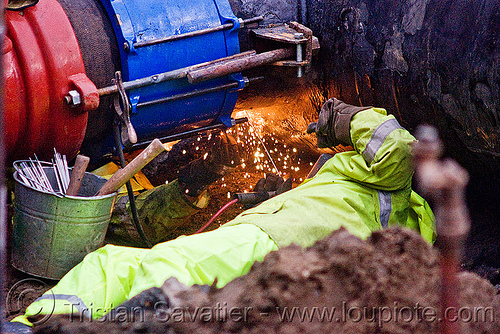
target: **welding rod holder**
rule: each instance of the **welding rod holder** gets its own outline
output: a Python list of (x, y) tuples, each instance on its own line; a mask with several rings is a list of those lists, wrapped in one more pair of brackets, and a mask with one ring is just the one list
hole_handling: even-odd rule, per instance
[(239, 203), (246, 204), (254, 205), (262, 202), (269, 199), (270, 198), (276, 196), (277, 192), (275, 191), (272, 191), (268, 192), (255, 192), (241, 193), (237, 193), (233, 194), (233, 199), (237, 199)]

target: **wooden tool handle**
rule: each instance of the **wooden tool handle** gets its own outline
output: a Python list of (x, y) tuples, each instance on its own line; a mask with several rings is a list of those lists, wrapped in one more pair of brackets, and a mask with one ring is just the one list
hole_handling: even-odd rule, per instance
[(82, 155), (77, 155), (75, 163), (71, 174), (70, 181), (68, 187), (66, 191), (66, 195), (73, 196), (77, 196), (83, 178), (90, 160), (90, 158)]
[(117, 171), (103, 186), (97, 194), (97, 196), (101, 196), (105, 195), (110, 194), (116, 191), (121, 187), (153, 159), (159, 154), (165, 150), (164, 146), (158, 139), (154, 139), (144, 150), (125, 167)]

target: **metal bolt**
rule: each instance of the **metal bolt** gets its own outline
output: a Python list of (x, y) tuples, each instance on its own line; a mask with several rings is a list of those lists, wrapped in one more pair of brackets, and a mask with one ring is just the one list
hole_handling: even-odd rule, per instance
[(126, 42), (128, 41), (124, 42), (123, 46), (123, 50), (126, 52), (129, 52), (130, 50), (130, 46), (128, 42)]
[[(302, 52), (302, 44), (297, 44), (297, 50), (296, 61), (300, 63), (301, 62), (303, 61)], [(294, 34), (294, 38), (297, 40), (303, 39), (304, 38), (304, 34), (300, 32), (298, 32)], [(297, 75), (297, 77), (301, 78), (303, 74), (302, 71), (302, 66), (298, 66)]]
[[(301, 63), (303, 61), (302, 52), (302, 44), (297, 44), (297, 52), (296, 59), (298, 63)], [(299, 65), (298, 68), (297, 73), (297, 77), (301, 78), (303, 73), (302, 72), (302, 66)]]
[(244, 87), (247, 87), (249, 85), (250, 81), (248, 77), (243, 77), (244, 85)]
[(65, 96), (65, 100), (68, 105), (72, 107), (76, 107), (80, 105), (81, 103), (81, 97), (77, 90), (73, 90), (68, 92), (68, 95)]

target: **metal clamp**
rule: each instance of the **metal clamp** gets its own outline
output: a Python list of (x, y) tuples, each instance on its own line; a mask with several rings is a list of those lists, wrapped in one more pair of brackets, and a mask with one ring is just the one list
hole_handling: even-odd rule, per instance
[(99, 96), (98, 91), (94, 83), (89, 79), (85, 73), (78, 73), (68, 77), (71, 87), (75, 89), (69, 91), (65, 98), (66, 103), (71, 107), (74, 108), (80, 107), (80, 110), (85, 112), (97, 109), (99, 106), (100, 100)]
[(307, 71), (311, 64), (313, 53), (318, 50), (320, 47), (318, 39), (312, 34), (312, 30), (299, 23), (293, 21), (286, 24), (264, 28), (260, 28), (252, 30), (253, 35), (260, 39), (287, 44), (295, 45), (296, 51), (296, 55), (295, 60), (288, 60), (275, 62), (273, 65), (278, 66), (287, 66), (298, 67), (297, 76), (302, 78), (304, 66), (306, 71)]
[(118, 94), (114, 98), (114, 108), (117, 115), (121, 123), (121, 136), (122, 142), (124, 146), (129, 146), (133, 144), (137, 143), (137, 135), (135, 130), (130, 120), (130, 113), (131, 107), (125, 90), (123, 84), (121, 73), (121, 71), (117, 71), (115, 74), (115, 78), (113, 83), (115, 84), (118, 90)]

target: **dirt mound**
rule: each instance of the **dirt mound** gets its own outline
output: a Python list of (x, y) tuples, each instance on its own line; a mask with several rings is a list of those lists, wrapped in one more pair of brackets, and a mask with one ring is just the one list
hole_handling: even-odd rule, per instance
[[(428, 333), (437, 332), (440, 320), (439, 305), (439, 270), (436, 251), (413, 232), (396, 228), (376, 232), (365, 242), (341, 229), (303, 252), (300, 247), (291, 246), (269, 254), (262, 263), (256, 263), (248, 274), (234, 280), (221, 289), (204, 286), (187, 287), (172, 279), (167, 280), (161, 290), (166, 298), (142, 298), (141, 304), (147, 306), (142, 318), (132, 322), (126, 322), (126, 317), (111, 316), (106, 322), (81, 323), (69, 322), (61, 317), (55, 317), (37, 329), (37, 333), (122, 333), (220, 333), (337, 333)], [(500, 299), (493, 285), (473, 274), (461, 273), (459, 277), (460, 292), (460, 308), (448, 310), (447, 316), (461, 324), (463, 333), (500, 333)], [(159, 288), (152, 293), (151, 288), (148, 296), (157, 295)]]

